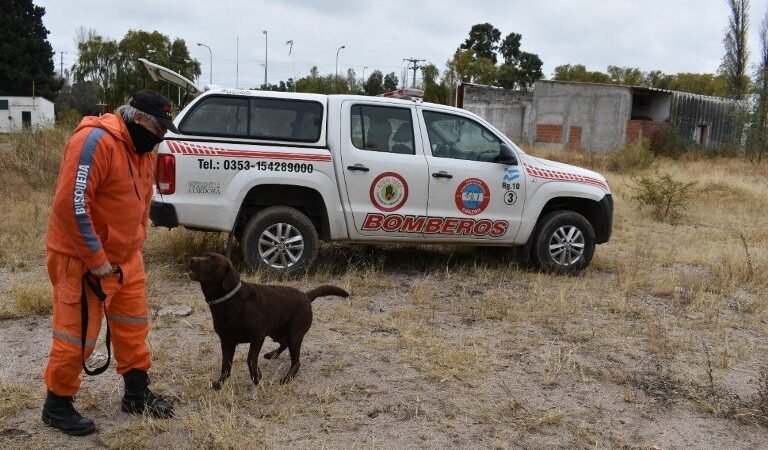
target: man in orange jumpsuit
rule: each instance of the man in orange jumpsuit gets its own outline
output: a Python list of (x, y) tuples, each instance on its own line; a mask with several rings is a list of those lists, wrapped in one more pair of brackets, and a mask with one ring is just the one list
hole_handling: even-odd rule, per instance
[[(178, 134), (171, 120), (170, 104), (166, 98), (156, 92), (144, 90), (134, 94), (127, 105), (120, 106), (113, 114), (83, 118), (65, 148), (46, 236), (48, 274), (53, 286), (53, 340), (44, 378), (48, 391), (42, 414), (43, 422), (71, 435), (86, 435), (96, 430), (93, 421), (80, 415), (73, 406), (73, 398), (80, 386), (83, 356), (81, 339), (82, 329), (81, 294), (85, 289), (88, 312), (88, 326), (85, 338), (85, 359), (91, 354), (100, 330), (105, 307), (117, 364), (117, 373), (124, 377), (125, 391), (121, 406), (122, 412), (147, 413), (156, 417), (170, 417), (173, 413), (173, 404), (149, 391), (147, 371), (151, 364), (146, 340), (149, 326), (142, 249), (146, 236), (156, 156), (153, 151), (168, 129)], [(104, 305), (83, 280), (85, 274), (100, 283), (106, 297)]]

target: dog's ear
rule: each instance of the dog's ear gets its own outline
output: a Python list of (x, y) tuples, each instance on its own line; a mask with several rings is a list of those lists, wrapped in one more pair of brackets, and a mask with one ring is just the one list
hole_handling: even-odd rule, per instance
[(227, 268), (222, 281), (223, 287), (225, 290), (229, 290), (233, 289), (237, 285), (240, 280), (239, 274), (235, 268), (230, 264), (228, 264)]

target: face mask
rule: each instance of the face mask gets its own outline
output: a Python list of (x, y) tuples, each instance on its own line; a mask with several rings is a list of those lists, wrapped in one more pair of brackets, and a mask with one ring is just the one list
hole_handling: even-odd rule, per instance
[(134, 122), (126, 123), (127, 127), (137, 153), (141, 154), (151, 152), (156, 145), (163, 141), (163, 138), (156, 135), (139, 124)]

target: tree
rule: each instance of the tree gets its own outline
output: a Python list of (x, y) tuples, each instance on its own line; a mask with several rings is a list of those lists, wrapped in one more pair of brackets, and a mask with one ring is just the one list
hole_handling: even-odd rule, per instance
[(363, 87), (365, 94), (371, 96), (375, 96), (385, 92), (383, 82), (383, 75), (381, 71), (375, 70), (368, 78)]
[(588, 71), (584, 65), (578, 64), (574, 65), (568, 64), (555, 67), (553, 77), (554, 80), (565, 81), (587, 82), (598, 83), (611, 83), (611, 79), (609, 75), (598, 71)]
[(768, 10), (766, 13), (761, 24), (760, 33), (760, 62), (755, 75), (755, 99), (751, 116), (751, 122), (748, 129), (746, 151), (749, 158), (752, 162), (760, 163), (764, 154), (768, 151)]
[(61, 90), (55, 102), (57, 111), (68, 107), (78, 112), (81, 116), (92, 115), (98, 115), (101, 111), (99, 104), (101, 101), (101, 90), (98, 84), (94, 81), (87, 81), (83, 82), (76, 82), (72, 84), (65, 84)]
[(395, 73), (396, 72), (391, 72), (384, 76), (383, 83), (383, 88), (385, 92), (389, 91), (393, 91), (398, 89), (399, 80)]
[(444, 78), (440, 83), (437, 80), (439, 76), (439, 71), (435, 65), (431, 63), (425, 65), (422, 69), (424, 92), (424, 101), (442, 104), (449, 104), (451, 97), (451, 91)]
[(721, 66), (721, 71), (726, 77), (728, 93), (730, 97), (741, 100), (747, 95), (749, 81), (746, 71), (749, 52), (747, 46), (749, 10), (749, 0), (727, 0), (730, 11), (729, 22), (723, 42), (725, 47), (725, 53)]
[(475, 57), (479, 57), (490, 59), (495, 65), (497, 61), (496, 52), (501, 35), (501, 32), (489, 23), (473, 25), (469, 33), (469, 36), (462, 45), (461, 43), (460, 49), (464, 49), (471, 50)]
[(78, 40), (78, 62), (73, 68), (75, 82), (95, 81), (100, 86), (104, 102), (112, 106), (121, 104), (135, 91), (145, 88), (152, 89), (164, 93), (172, 103), (180, 102), (175, 90), (166, 82), (155, 82), (148, 77), (138, 59), (145, 58), (191, 79), (197, 78), (201, 74), (199, 62), (190, 58), (185, 41), (177, 38), (172, 43), (169, 37), (156, 31), (129, 30), (120, 42), (103, 38), (94, 31), (81, 29), (77, 32)]
[[(452, 59), (447, 62), (447, 72), (452, 83), (457, 81), (499, 86), (508, 89), (528, 90), (539, 79), (543, 77), (542, 62), (538, 55), (521, 51), (522, 34), (510, 32), (498, 46), (501, 32), (490, 24), (486, 23), (474, 25), (469, 32), (469, 36), (454, 54)], [(501, 54), (503, 61), (501, 65), (497, 66), (497, 50)]]
[(0, 42), (0, 95), (25, 96), (40, 95), (53, 101), (64, 83), (54, 74), (53, 51), (47, 39), (49, 32), (43, 24), (42, 19), (45, 13), (45, 8), (33, 5), (32, 0), (6, 0), (1, 3), (0, 24), (4, 34)]
[(621, 67), (609, 65), (607, 71), (612, 83), (617, 84), (631, 86), (643, 86), (646, 80), (646, 75), (639, 68)]

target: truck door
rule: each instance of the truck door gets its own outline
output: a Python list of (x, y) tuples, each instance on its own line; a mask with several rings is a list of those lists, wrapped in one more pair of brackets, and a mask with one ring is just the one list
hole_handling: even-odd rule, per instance
[(341, 137), (340, 141), (342, 164), (341, 170), (347, 201), (345, 206), (347, 225), (352, 238), (364, 239), (378, 236), (399, 237), (404, 240), (421, 238), (425, 217), (428, 193), (428, 179), (427, 168), (414, 105), (394, 101), (390, 103), (347, 100), (342, 103), (341, 114)]
[(429, 167), (429, 185), (428, 216), (443, 218), (443, 226), (433, 237), (459, 242), (483, 240), (513, 241), (521, 224), (525, 195), (525, 174), (520, 165), (500, 163), (500, 147), (503, 141), (488, 127), (473, 118), (449, 111), (420, 108), (421, 126), (426, 132), (423, 137), (426, 157)]

